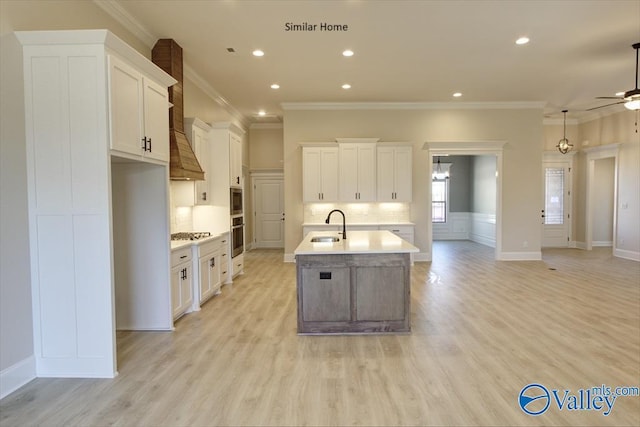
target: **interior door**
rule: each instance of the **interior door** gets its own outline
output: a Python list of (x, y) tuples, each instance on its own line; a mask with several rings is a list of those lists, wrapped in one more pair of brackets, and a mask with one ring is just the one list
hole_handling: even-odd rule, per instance
[(282, 179), (270, 178), (268, 179), (256, 179), (254, 191), (255, 196), (255, 239), (254, 246), (260, 248), (284, 248), (284, 185)]
[(544, 194), (544, 207), (542, 211), (542, 247), (568, 247), (569, 243), (570, 225), (570, 194), (569, 178), (570, 168), (568, 162), (546, 162), (543, 164)]

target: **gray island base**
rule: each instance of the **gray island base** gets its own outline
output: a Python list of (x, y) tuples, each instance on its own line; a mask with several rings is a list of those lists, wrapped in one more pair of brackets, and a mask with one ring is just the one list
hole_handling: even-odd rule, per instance
[(410, 275), (411, 263), (410, 252), (418, 252), (416, 248), (388, 231), (353, 231), (348, 239), (333, 243), (312, 244), (311, 238), (328, 234), (325, 232), (309, 233), (296, 251), (297, 289), (297, 299), (298, 305), (297, 320), (298, 334), (365, 334), (410, 333)]

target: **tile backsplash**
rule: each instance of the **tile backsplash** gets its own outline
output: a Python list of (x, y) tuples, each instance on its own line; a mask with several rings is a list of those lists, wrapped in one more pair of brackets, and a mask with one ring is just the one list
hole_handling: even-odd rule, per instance
[(304, 205), (304, 223), (324, 223), (329, 212), (334, 209), (339, 209), (344, 212), (348, 223), (396, 223), (411, 222), (410, 215), (410, 203), (308, 203)]
[(170, 227), (171, 233), (193, 231), (193, 202), (188, 199), (189, 195), (193, 198), (193, 182), (170, 181)]

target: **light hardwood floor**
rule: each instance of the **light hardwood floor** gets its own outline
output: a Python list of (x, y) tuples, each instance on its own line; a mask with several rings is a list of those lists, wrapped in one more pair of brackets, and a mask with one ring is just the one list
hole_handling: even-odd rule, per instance
[(408, 335), (364, 336), (296, 336), (295, 265), (283, 263), (281, 250), (260, 250), (246, 253), (246, 273), (200, 310), (179, 320), (173, 333), (118, 332), (118, 377), (112, 380), (66, 379), (37, 379), (0, 402), (0, 425), (166, 426), (209, 425), (498, 425), (640, 425), (640, 397), (618, 397), (609, 417), (594, 411), (561, 411), (552, 406), (539, 417), (528, 416), (518, 407), (518, 393), (532, 381), (560, 391), (602, 386), (640, 386), (640, 263), (610, 257), (610, 249), (598, 248), (590, 252), (568, 249), (543, 251), (543, 262), (494, 262), (493, 249), (469, 242), (435, 242), (433, 263), (416, 263), (412, 271), (412, 333)]

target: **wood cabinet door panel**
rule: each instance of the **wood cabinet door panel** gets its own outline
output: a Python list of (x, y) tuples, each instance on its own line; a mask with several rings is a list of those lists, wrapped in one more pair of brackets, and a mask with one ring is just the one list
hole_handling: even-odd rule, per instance
[(347, 267), (331, 267), (325, 268), (321, 267), (315, 268), (304, 268), (302, 272), (302, 303), (304, 307), (303, 321), (349, 321), (351, 317), (350, 302), (350, 269)]
[(356, 311), (357, 313), (356, 320), (361, 321), (372, 320), (403, 320), (405, 317), (405, 294), (404, 290), (405, 286), (404, 267), (400, 266), (396, 267), (356, 267)]

